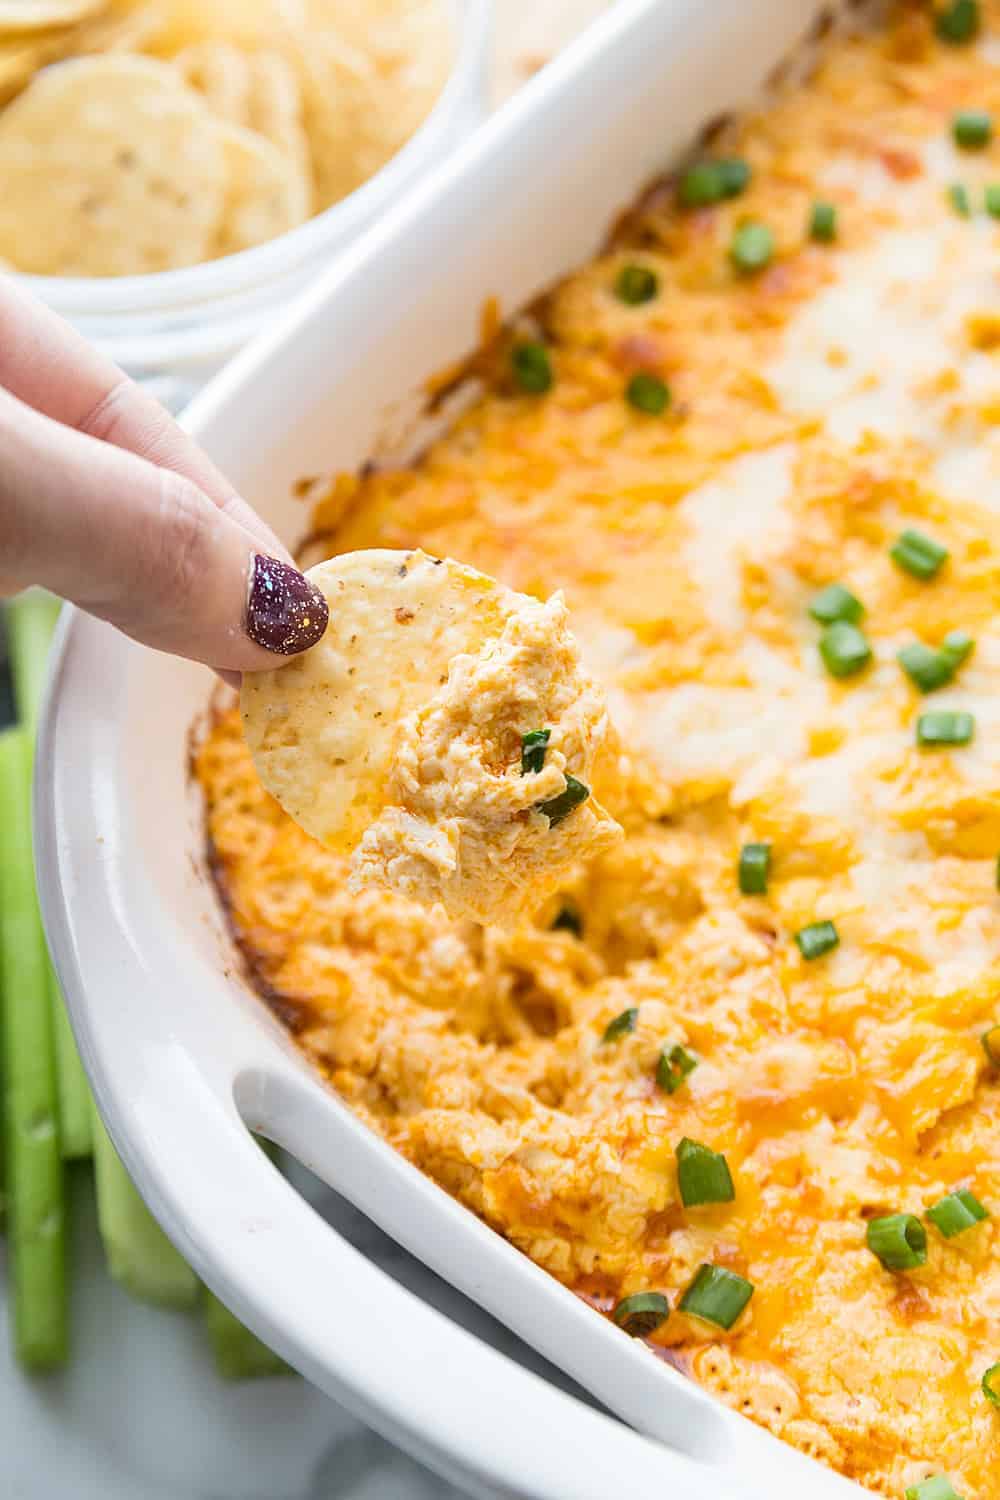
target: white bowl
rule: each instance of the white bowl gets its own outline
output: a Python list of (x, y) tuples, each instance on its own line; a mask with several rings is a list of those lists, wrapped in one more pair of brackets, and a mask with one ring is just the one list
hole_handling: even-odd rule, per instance
[(439, 99), (419, 129), (375, 176), (335, 205), (291, 231), (250, 250), (199, 265), (152, 274), (102, 278), (18, 276), (28, 289), (73, 323), (113, 359), (137, 375), (186, 376), (200, 382), (277, 317), (282, 308), (331, 263), (334, 256), (387, 211), (423, 173), (432, 170), (469, 138), (486, 113), (492, 30), (492, 0), (448, 0), (454, 19), (455, 51), (451, 72)]
[[(475, 1494), (561, 1500), (654, 1497), (847, 1497), (859, 1489), (739, 1417), (599, 1317), (365, 1129), (311, 1071), (241, 978), (202, 862), (200, 812), (187, 778), (187, 732), (209, 696), (208, 675), (189, 664), (145, 652), (97, 621), (72, 613), (65, 620), (40, 746), (36, 817), (41, 896), (50, 940), (94, 1090), (121, 1153), (156, 1214), (201, 1275), (255, 1329), (332, 1396)], [(194, 404), (189, 425), (250, 501), (290, 539), (307, 524), (290, 488), (299, 475), (353, 467), (373, 452), (387, 420), (429, 376), (475, 345), (480, 307), (493, 295), (510, 311), (591, 252), (616, 214), (714, 115), (745, 100), (820, 7), (791, 0), (634, 0), (621, 4), (348, 252), (276, 330), (238, 358)], [(396, 1238), (647, 1436), (585, 1406), (467, 1334), (394, 1283), (320, 1221), (251, 1143), (247, 1125), (282, 1144)]]

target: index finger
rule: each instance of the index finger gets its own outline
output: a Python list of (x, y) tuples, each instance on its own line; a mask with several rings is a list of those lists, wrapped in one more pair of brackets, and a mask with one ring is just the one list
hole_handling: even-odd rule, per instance
[(291, 561), (288, 551), (191, 438), (155, 400), (59, 316), (18, 287), (11, 278), (0, 276), (0, 384), (29, 406), (64, 425), (135, 454), (160, 467), (181, 474), (199, 487), (213, 502), (254, 535), (268, 553)]

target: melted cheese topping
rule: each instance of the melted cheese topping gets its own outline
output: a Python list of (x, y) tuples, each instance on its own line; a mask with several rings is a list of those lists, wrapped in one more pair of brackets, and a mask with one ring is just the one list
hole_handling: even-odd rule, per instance
[[(983, 184), (1000, 178), (1000, 147), (958, 153), (949, 137), (952, 112), (975, 105), (1000, 114), (998, 38), (956, 48), (935, 40), (929, 7), (903, 5), (879, 35), (835, 41), (815, 77), (717, 140), (719, 154), (745, 156), (754, 174), (743, 196), (703, 210), (680, 212), (669, 184), (651, 191), (602, 258), (564, 281), (541, 310), (557, 379), (542, 399), (512, 390), (503, 343), (482, 361), (487, 394), (413, 470), (339, 480), (316, 517), (328, 550), (417, 544), (467, 561), (540, 598), (564, 588), (588, 668), (602, 681), (625, 752), (597, 792), (626, 829), (626, 841), (576, 873), (533, 923), (510, 932), (457, 926), (396, 896), (344, 891), (345, 867), (293, 827), (258, 788), (235, 718), (222, 717), (198, 759), (217, 871), (242, 945), (309, 1056), (370, 1125), (504, 1235), (604, 1311), (633, 1290), (659, 1289), (675, 1303), (702, 1261), (748, 1276), (757, 1291), (728, 1334), (675, 1311), (653, 1337), (697, 1379), (792, 1443), (887, 1496), (942, 1471), (967, 1500), (997, 1500), (1000, 1423), (978, 1386), (1000, 1355), (1000, 1217), (948, 1242), (931, 1228), (927, 1266), (902, 1276), (887, 1273), (864, 1246), (870, 1217), (925, 1207), (963, 1184), (1000, 1215), (1000, 1078), (990, 1071), (978, 1035), (1000, 1016), (1000, 908), (994, 882), (1000, 839), (1000, 440), (1000, 227), (981, 210)], [(809, 599), (834, 579), (863, 599), (874, 661), (862, 675), (837, 682), (823, 671)], [(686, 1134), (726, 1154), (737, 1186), (735, 1203), (686, 1212), (678, 1197), (673, 1149)], [(976, 638), (976, 651), (946, 690), (922, 700), (894, 660), (904, 642), (937, 643), (959, 626)], [(939, 538), (951, 556), (933, 581), (919, 582), (892, 564), (889, 547), (905, 525)], [(914, 721), (928, 706), (974, 712), (976, 738), (964, 748), (920, 751)], [(777, 257), (761, 275), (739, 277), (726, 254), (735, 225), (748, 216), (773, 227)], [(770, 841), (773, 867), (766, 897), (740, 897), (734, 872), (741, 843)], [(655, 369), (673, 389), (669, 414), (650, 419), (622, 400), (629, 374)], [(682, 1042), (700, 1063), (673, 1096), (655, 1086), (656, 1059), (664, 1042)], [(612, 290), (622, 264), (639, 261), (660, 278), (657, 298), (630, 308)], [(841, 933), (837, 951), (806, 963), (792, 940), (802, 925), (829, 918)], [(838, 242), (811, 244), (805, 227), (815, 197), (838, 204)], [(603, 1027), (628, 1006), (639, 1009), (635, 1031), (602, 1045)], [(965, 182), (976, 213), (956, 216), (944, 187)], [(577, 916), (582, 935), (552, 923), (562, 906)]]

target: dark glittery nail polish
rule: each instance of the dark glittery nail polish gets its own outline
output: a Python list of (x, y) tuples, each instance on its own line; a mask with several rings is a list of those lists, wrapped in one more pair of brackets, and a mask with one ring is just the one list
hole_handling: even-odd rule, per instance
[(246, 634), (258, 645), (281, 655), (295, 654), (313, 645), (322, 637), (328, 622), (328, 606), (323, 594), (292, 566), (265, 554), (256, 554), (253, 560), (246, 614)]

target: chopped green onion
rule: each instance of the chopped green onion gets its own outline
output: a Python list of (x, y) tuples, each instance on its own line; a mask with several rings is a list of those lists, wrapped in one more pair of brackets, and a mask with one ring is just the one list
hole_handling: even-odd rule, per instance
[(1000, 1022), (988, 1029), (981, 1037), (981, 1043), (988, 1060), (994, 1068), (1000, 1069)]
[(982, 1379), (982, 1390), (988, 1401), (995, 1407), (1000, 1409), (1000, 1364), (996, 1364), (986, 1371)]
[(971, 217), (971, 203), (968, 191), (964, 184), (957, 182), (949, 185), (947, 192), (948, 198), (953, 208), (958, 215), (965, 218)]
[(960, 745), (968, 744), (973, 738), (975, 723), (973, 716), (969, 712), (949, 711), (930, 711), (919, 716), (916, 728), (916, 737), (918, 745), (929, 747)]
[(671, 1095), (677, 1091), (697, 1066), (697, 1059), (680, 1044), (665, 1044), (661, 1051), (657, 1067), (657, 1083), (664, 1091)]
[(553, 373), (549, 352), (543, 344), (535, 342), (524, 342), (514, 346), (510, 355), (511, 368), (516, 382), (524, 392), (532, 394), (541, 394), (547, 392), (553, 384)]
[(960, 111), (953, 116), (952, 127), (953, 138), (961, 149), (982, 149), (991, 142), (993, 131), (993, 122), (990, 114), (982, 110), (973, 109)]
[(945, 1238), (953, 1238), (989, 1218), (989, 1212), (968, 1189), (960, 1188), (947, 1195), (927, 1210), (926, 1216)]
[(551, 924), (550, 931), (566, 931), (579, 938), (583, 936), (583, 923), (580, 913), (575, 907), (565, 903), (559, 910)]
[(975, 644), (974, 640), (965, 630), (957, 629), (948, 633), (943, 640), (940, 647), (941, 653), (951, 661), (954, 670), (958, 669), (971, 654)]
[(618, 1303), (612, 1312), (612, 1319), (632, 1337), (646, 1337), (660, 1327), (669, 1318), (670, 1304), (666, 1297), (659, 1293), (643, 1292), (627, 1297)]
[(718, 160), (716, 164), (723, 190), (723, 196), (729, 198), (737, 196), (743, 192), (749, 184), (751, 176), (751, 168), (745, 160), (738, 158), (724, 158)]
[(679, 196), (682, 204), (688, 207), (702, 207), (711, 205), (721, 201), (725, 194), (723, 178), (716, 162), (701, 162), (693, 165), (682, 174), (679, 185)]
[(940, 40), (951, 44), (962, 44), (970, 41), (977, 35), (980, 24), (980, 16), (978, 0), (953, 0), (938, 10), (935, 17), (935, 31)]
[(638, 1013), (638, 1007), (628, 1007), (608, 1023), (603, 1033), (602, 1042), (607, 1043), (615, 1041), (627, 1034), (634, 1032), (636, 1028)]
[(921, 642), (913, 642), (897, 652), (897, 660), (916, 687), (923, 693), (929, 693), (949, 683), (953, 679), (955, 669), (953, 663), (943, 652), (932, 649)]
[(819, 652), (829, 673), (839, 679), (857, 674), (871, 661), (871, 648), (863, 632), (856, 626), (844, 620), (838, 620), (826, 628), (819, 642)]
[(523, 733), (521, 743), (521, 775), (536, 774), (543, 770), (547, 747), (552, 734), (548, 727)]
[(894, 1215), (873, 1219), (867, 1226), (866, 1242), (869, 1249), (887, 1270), (895, 1272), (912, 1269), (924, 1265), (927, 1259), (927, 1238), (925, 1228), (913, 1214), (899, 1213)]
[(548, 816), (550, 827), (553, 827), (565, 820), (573, 811), (589, 797), (590, 789), (578, 779), (567, 773), (565, 777), (566, 784), (564, 790), (552, 798), (538, 805), (538, 811)]
[(812, 600), (809, 606), (809, 614), (820, 623), (828, 625), (842, 620), (855, 625), (859, 623), (864, 614), (864, 607), (860, 600), (840, 583), (831, 583), (820, 591)]
[(812, 205), (809, 222), (809, 233), (812, 240), (824, 243), (829, 243), (835, 240), (837, 235), (837, 210), (835, 205), (829, 201), (817, 200)]
[(621, 268), (615, 283), (615, 291), (618, 298), (627, 305), (636, 306), (652, 300), (657, 295), (659, 283), (657, 275), (649, 268), (634, 264), (627, 264)]
[(705, 1320), (725, 1329), (731, 1328), (752, 1297), (755, 1289), (750, 1282), (722, 1267), (704, 1263), (681, 1299), (679, 1306), (681, 1311)]
[(638, 372), (631, 377), (626, 387), (626, 399), (632, 407), (650, 415), (660, 415), (666, 410), (670, 402), (670, 389), (660, 378), (645, 372)]
[(839, 946), (840, 938), (834, 923), (830, 921), (822, 921), (808, 925), (795, 934), (795, 941), (804, 959), (815, 960)]
[(905, 1492), (905, 1500), (962, 1500), (953, 1487), (949, 1479), (942, 1474), (928, 1479), (914, 1486), (908, 1487)]
[(750, 180), (751, 173), (749, 165), (744, 160), (733, 158), (695, 163), (682, 174), (679, 186), (679, 196), (682, 204), (688, 207), (704, 207), (738, 195), (744, 191)]
[(695, 1207), (707, 1204), (731, 1202), (735, 1197), (734, 1183), (725, 1156), (714, 1152), (708, 1147), (685, 1136), (676, 1147), (678, 1182), (682, 1202), (685, 1207)]
[(749, 843), (742, 847), (739, 856), (738, 875), (740, 893), (750, 895), (766, 894), (771, 855), (771, 845), (767, 843)]
[(753, 274), (765, 268), (773, 258), (775, 250), (775, 244), (773, 232), (769, 227), (758, 222), (749, 222), (739, 226), (732, 239), (729, 252), (731, 261), (737, 270), (744, 274)]
[(1000, 184), (990, 184), (985, 188), (984, 197), (984, 206), (987, 213), (994, 218), (1000, 217)]
[(907, 529), (902, 532), (890, 549), (890, 555), (899, 568), (924, 581), (935, 576), (949, 555), (947, 548), (915, 529)]

